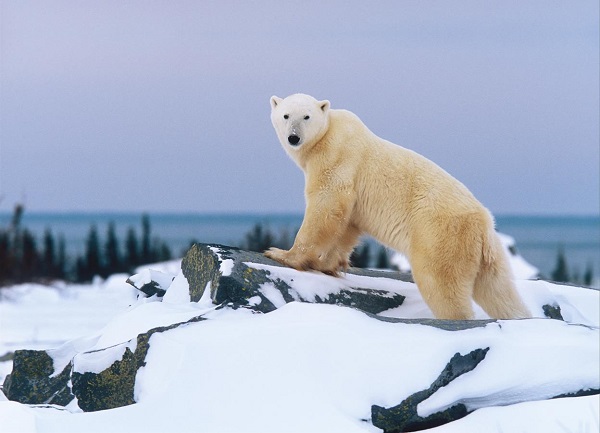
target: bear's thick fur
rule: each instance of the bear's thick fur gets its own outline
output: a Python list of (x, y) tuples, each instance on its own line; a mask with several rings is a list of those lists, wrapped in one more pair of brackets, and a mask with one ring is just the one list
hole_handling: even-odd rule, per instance
[(434, 163), (419, 154), (380, 138), (371, 132), (356, 115), (346, 110), (330, 109), (330, 101), (319, 101), (308, 95), (296, 94), (283, 99), (273, 96), (271, 100), (271, 120), (283, 147), (304, 172), (306, 209), (303, 222), (290, 251), (271, 248), (265, 255), (298, 270), (312, 269), (335, 275), (349, 264), (349, 257), (361, 234), (367, 233), (385, 245), (406, 255), (410, 261), (414, 279), (423, 297), (437, 318), (452, 319), (469, 319), (473, 317), (472, 298), (493, 318), (523, 318), (531, 316), (515, 289), (507, 259), (500, 241), (495, 232), (493, 219), (489, 211), (479, 203), (467, 188)]

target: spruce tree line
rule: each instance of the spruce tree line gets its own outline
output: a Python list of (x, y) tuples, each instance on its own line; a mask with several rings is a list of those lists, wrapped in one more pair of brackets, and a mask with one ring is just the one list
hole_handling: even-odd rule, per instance
[(112, 274), (121, 272), (132, 273), (136, 267), (144, 264), (168, 260), (173, 257), (167, 244), (156, 237), (152, 237), (150, 220), (147, 214), (141, 216), (141, 238), (133, 227), (128, 228), (125, 240), (122, 244), (117, 237), (115, 222), (109, 222), (105, 238), (102, 239), (95, 224), (91, 226), (86, 239), (84, 253), (74, 258), (69, 257), (66, 251), (64, 235), (56, 237), (49, 228), (45, 229), (40, 245), (34, 235), (26, 228), (21, 225), (24, 209), (22, 205), (16, 205), (10, 224), (5, 228), (0, 226), (0, 286), (33, 281), (42, 282), (56, 280), (64, 280), (74, 282), (89, 282), (96, 276), (106, 277)]
[[(97, 275), (104, 278), (115, 273), (132, 273), (140, 265), (172, 259), (172, 252), (166, 243), (152, 236), (150, 218), (146, 213), (141, 216), (141, 236), (138, 236), (134, 227), (129, 227), (124, 241), (120, 242), (117, 236), (115, 223), (111, 221), (108, 225), (105, 238), (101, 239), (97, 226), (92, 223), (86, 239), (84, 253), (74, 258), (69, 257), (66, 251), (66, 243), (63, 235), (56, 237), (48, 227), (44, 232), (40, 244), (33, 233), (21, 225), (24, 209), (23, 205), (16, 205), (11, 221), (7, 227), (0, 227), (0, 287), (24, 282), (62, 280), (73, 282), (89, 282)], [(294, 237), (284, 230), (278, 237), (266, 225), (256, 224), (245, 236), (239, 247), (251, 251), (262, 252), (273, 246), (287, 250), (292, 246)], [(555, 270), (551, 274), (550, 279), (557, 282), (568, 282), (590, 286), (593, 280), (593, 268), (590, 262), (582, 276), (576, 271), (569, 271), (563, 247), (559, 247)], [(350, 260), (352, 266), (365, 268), (373, 266), (382, 270), (390, 267), (387, 251), (382, 246), (373, 258), (369, 243), (364, 243), (353, 250)]]
[(591, 286), (593, 279), (593, 267), (591, 263), (588, 263), (585, 271), (581, 277), (577, 269), (571, 272), (568, 266), (563, 246), (559, 246), (556, 264), (551, 276), (551, 280), (557, 282), (581, 284), (585, 286)]

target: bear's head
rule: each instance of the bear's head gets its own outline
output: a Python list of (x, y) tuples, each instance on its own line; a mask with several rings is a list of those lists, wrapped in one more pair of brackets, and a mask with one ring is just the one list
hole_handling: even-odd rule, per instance
[(296, 152), (303, 151), (311, 147), (323, 137), (327, 131), (329, 124), (329, 114), (330, 102), (326, 100), (318, 101), (311, 96), (303, 94), (294, 94), (283, 99), (273, 95), (270, 100), (271, 104), (271, 120), (278, 137), (285, 150), (294, 158)]

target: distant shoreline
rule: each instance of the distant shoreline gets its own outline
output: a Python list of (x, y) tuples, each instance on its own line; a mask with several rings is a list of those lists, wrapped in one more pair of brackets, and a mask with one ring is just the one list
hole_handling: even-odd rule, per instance
[[(82, 255), (91, 225), (96, 225), (102, 242), (105, 238), (108, 224), (114, 222), (118, 239), (124, 239), (129, 228), (139, 231), (142, 215), (148, 215), (152, 224), (152, 235), (160, 237), (177, 256), (189, 246), (191, 240), (209, 243), (219, 243), (235, 246), (242, 242), (246, 234), (257, 224), (263, 225), (279, 236), (283, 231), (292, 236), (302, 223), (303, 212), (281, 212), (277, 213), (257, 212), (163, 212), (107, 211), (100, 212), (88, 211), (31, 211), (26, 208), (20, 223), (41, 239), (46, 229), (50, 229), (55, 236), (64, 236), (68, 253), (72, 256)], [(496, 219), (497, 230), (515, 239), (517, 249), (526, 260), (539, 269), (542, 275), (548, 276), (556, 268), (558, 250), (563, 250), (570, 271), (582, 275), (591, 264), (595, 276), (600, 275), (600, 215), (575, 215), (571, 214), (553, 215), (497, 214)], [(9, 226), (13, 212), (2, 211), (0, 215), (0, 228)]]

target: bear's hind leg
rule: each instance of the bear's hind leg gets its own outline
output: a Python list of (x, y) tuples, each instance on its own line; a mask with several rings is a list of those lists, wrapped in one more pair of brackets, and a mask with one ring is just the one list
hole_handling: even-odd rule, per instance
[(474, 300), (479, 304), (490, 317), (498, 319), (506, 319), (529, 318), (531, 314), (528, 309), (522, 301), (514, 285), (507, 261), (503, 257), (499, 260), (487, 265), (483, 265), (475, 281), (473, 296)]
[(471, 298), (472, 288), (472, 281), (445, 281), (432, 275), (427, 271), (416, 269), (413, 264), (413, 276), (416, 284), (424, 300), (430, 308), (437, 319), (462, 320), (468, 320), (473, 319), (474, 315)]

